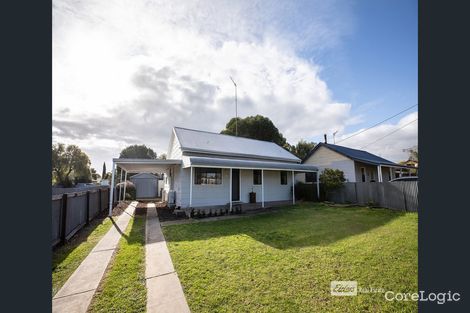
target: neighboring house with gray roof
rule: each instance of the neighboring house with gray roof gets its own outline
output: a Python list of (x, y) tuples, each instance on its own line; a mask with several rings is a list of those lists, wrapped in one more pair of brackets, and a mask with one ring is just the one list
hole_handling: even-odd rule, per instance
[[(312, 164), (316, 166), (322, 171), (327, 168), (343, 170), (345, 178), (349, 182), (376, 182), (389, 181), (394, 178), (399, 177), (409, 172), (410, 167), (398, 164), (363, 150), (354, 149), (338, 145), (323, 143), (318, 143), (309, 153), (302, 162), (302, 164)], [(296, 179), (299, 181), (310, 183), (312, 179), (311, 175), (299, 174)]]
[[(166, 160), (113, 159), (113, 168), (120, 167), (124, 172), (135, 173), (143, 172), (152, 173), (164, 173), (164, 187), (163, 198), (176, 207), (185, 208), (212, 208), (220, 206), (232, 208), (234, 204), (247, 208), (254, 208), (282, 204), (295, 203), (295, 191), (294, 182), (296, 173), (314, 172), (318, 171), (316, 166), (309, 164), (301, 164), (301, 160), (286, 150), (272, 142), (263, 141), (209, 132), (178, 127), (173, 127), (170, 137)], [(251, 192), (256, 193), (255, 203), (250, 203), (250, 196)]]

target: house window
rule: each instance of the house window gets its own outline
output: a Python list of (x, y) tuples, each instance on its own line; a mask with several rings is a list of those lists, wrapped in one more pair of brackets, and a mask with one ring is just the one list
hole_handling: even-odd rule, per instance
[(261, 170), (253, 170), (253, 184), (256, 185), (261, 185), (262, 183), (262, 175)]
[(364, 167), (359, 168), (361, 169), (361, 178), (362, 182), (366, 182), (366, 172)]
[(375, 182), (375, 175), (374, 170), (371, 169), (370, 172), (370, 182)]
[(316, 173), (314, 172), (309, 172), (305, 173), (305, 182), (308, 183), (312, 183), (316, 182)]
[(209, 185), (222, 184), (222, 170), (219, 168), (195, 168), (195, 171), (194, 184), (199, 185)]
[(280, 177), (281, 185), (287, 185), (287, 172), (285, 171), (280, 171)]

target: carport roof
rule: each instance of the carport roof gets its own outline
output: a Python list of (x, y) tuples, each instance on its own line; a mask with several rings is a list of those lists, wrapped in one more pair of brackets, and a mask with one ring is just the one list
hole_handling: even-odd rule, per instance
[(156, 173), (164, 171), (171, 165), (178, 165), (182, 164), (182, 160), (170, 159), (126, 159), (114, 158), (113, 163), (117, 166), (123, 169), (127, 172), (134, 173), (140, 173), (144, 172), (151, 173)]

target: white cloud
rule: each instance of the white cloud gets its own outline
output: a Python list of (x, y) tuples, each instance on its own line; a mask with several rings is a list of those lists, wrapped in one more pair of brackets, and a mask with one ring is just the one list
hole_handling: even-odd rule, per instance
[[(395, 162), (406, 160), (409, 156), (408, 152), (402, 150), (417, 146), (418, 120), (418, 112), (413, 112), (401, 118), (395, 123), (390, 123), (382, 124), (369, 130), (362, 132), (365, 129), (360, 129), (355, 132), (337, 135), (337, 140), (338, 144), (353, 148), (365, 150)], [(340, 141), (350, 136), (355, 136), (346, 140)]]
[(305, 5), (288, 1), (187, 1), (183, 2), (127, 0), (105, 1), (63, 1), (55, 0), (53, 12), (53, 141), (77, 144), (90, 155), (94, 167), (101, 168), (102, 162), (118, 156), (120, 150), (130, 144), (145, 144), (153, 148), (158, 154), (166, 152), (171, 127), (176, 125), (219, 132), (234, 114), (233, 97), (234, 89), (229, 77), (234, 77), (239, 87), (239, 116), (260, 114), (270, 117), (290, 143), (337, 130), (358, 121), (358, 117), (350, 115), (351, 104), (337, 102), (320, 76), (321, 66), (298, 56), (304, 50), (323, 50), (336, 46), (352, 26), (348, 4), (322, 1), (312, 1)]

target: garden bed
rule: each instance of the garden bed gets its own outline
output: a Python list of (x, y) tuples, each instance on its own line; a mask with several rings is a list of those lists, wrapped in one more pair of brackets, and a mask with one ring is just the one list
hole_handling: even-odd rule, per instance
[(174, 213), (175, 209), (171, 209), (166, 206), (164, 207), (158, 207), (157, 205), (157, 212), (160, 222), (168, 221), (183, 220), (185, 220), (189, 218), (183, 213), (178, 215)]

